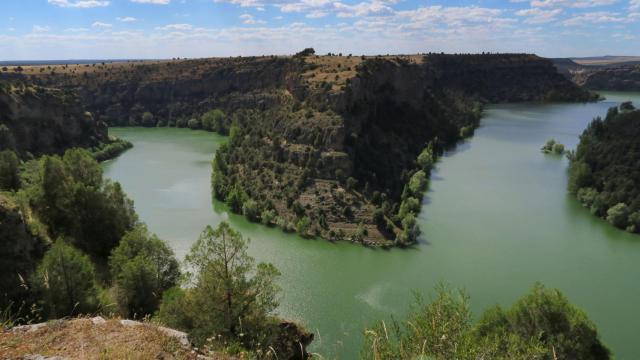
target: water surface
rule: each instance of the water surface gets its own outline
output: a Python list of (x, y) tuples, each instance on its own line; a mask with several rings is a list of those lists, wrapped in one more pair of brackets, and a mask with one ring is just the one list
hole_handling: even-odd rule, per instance
[(618, 359), (640, 358), (640, 344), (636, 341), (640, 323), (640, 237), (623, 232), (592, 216), (566, 193), (567, 159), (543, 154), (538, 150), (547, 139), (553, 138), (574, 149), (579, 135), (594, 116), (602, 115), (616, 102), (633, 99), (640, 105), (640, 93), (606, 93), (608, 101), (591, 104), (533, 104), (497, 105), (489, 107), (475, 136), (444, 156), (437, 166), (419, 220), (424, 234), (419, 245), (409, 250), (374, 250), (348, 244), (305, 239), (248, 222), (242, 217), (228, 213), (225, 206), (217, 202), (211, 203), (209, 184), (211, 155), (224, 139), (214, 134), (180, 129), (113, 128), (110, 132), (133, 142), (136, 147), (105, 165), (107, 176), (121, 182), (126, 192), (134, 199), (137, 211), (153, 232), (170, 242), (180, 257), (184, 256), (204, 226), (226, 220), (251, 239), (250, 252), (256, 259), (274, 263), (283, 274), (280, 280), (283, 292), (279, 314), (306, 324), (316, 335), (313, 350), (332, 357), (351, 359), (356, 357), (360, 347), (362, 328), (376, 319), (405, 314), (414, 290), (429, 294), (440, 280), (464, 288), (470, 295), (475, 314), (496, 303), (508, 306), (528, 291), (536, 281), (561, 289), (574, 303), (587, 311)]

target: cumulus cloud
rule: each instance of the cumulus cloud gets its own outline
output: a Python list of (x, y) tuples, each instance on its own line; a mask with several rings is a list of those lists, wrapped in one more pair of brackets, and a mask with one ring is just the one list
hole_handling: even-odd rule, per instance
[(261, 24), (265, 24), (266, 22), (262, 20), (256, 20), (253, 15), (244, 13), (246, 14), (243, 14), (238, 17), (242, 20), (243, 25), (244, 24), (250, 25)]
[(171, 0), (131, 0), (131, 2), (136, 3), (146, 4), (165, 5), (169, 4)]
[(48, 0), (49, 4), (61, 7), (68, 8), (84, 8), (105, 7), (110, 5), (110, 1), (95, 0), (75, 0), (77, 1), (69, 0)]
[(517, 11), (516, 14), (517, 15), (525, 18), (524, 22), (530, 24), (539, 24), (551, 22), (557, 20), (558, 16), (564, 11), (561, 9), (557, 9), (545, 10), (538, 8), (531, 8)]
[(576, 26), (603, 23), (627, 23), (633, 20), (629, 17), (623, 16), (617, 13), (600, 11), (602, 12), (590, 12), (576, 15), (567, 19), (563, 21), (563, 25), (568, 26)]
[(134, 17), (127, 16), (125, 17), (118, 17), (115, 19), (121, 22), (134, 22), (138, 20)]
[(50, 27), (49, 26), (45, 26), (35, 25), (32, 27), (32, 31), (35, 32), (48, 32), (50, 31)]
[(108, 29), (112, 27), (112, 24), (102, 22), (96, 21), (98, 22), (94, 22), (92, 25), (93, 28), (106, 29)]
[(615, 4), (619, 0), (532, 0), (530, 3), (532, 7), (557, 7), (580, 8), (588, 8)]
[(182, 31), (189, 30), (193, 29), (193, 25), (184, 23), (180, 23), (182, 24), (171, 24), (164, 26), (160, 27), (156, 27), (156, 30), (169, 31)]

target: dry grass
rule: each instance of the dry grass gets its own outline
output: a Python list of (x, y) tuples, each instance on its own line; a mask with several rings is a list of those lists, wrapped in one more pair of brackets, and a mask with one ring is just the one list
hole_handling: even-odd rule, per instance
[[(138, 326), (122, 326), (118, 320), (112, 319), (103, 324), (94, 325), (90, 319), (77, 319), (72, 321), (58, 322), (52, 322), (48, 326), (29, 332), (8, 331), (0, 334), (0, 352), (2, 359), (18, 359), (31, 354), (37, 354), (45, 356), (60, 356), (71, 359), (197, 359), (197, 354), (189, 349), (184, 348), (176, 339), (166, 336), (151, 324), (145, 324)], [(213, 358), (216, 359), (230, 359), (225, 357)]]
[[(352, 56), (310, 56), (306, 58), (306, 62), (316, 66), (313, 70), (307, 71), (303, 75), (308, 84), (312, 87), (319, 88), (328, 84), (332, 85), (332, 91), (337, 91), (346, 85), (347, 80), (353, 78), (357, 73), (356, 69), (358, 65), (368, 58), (374, 58), (372, 57)], [(423, 55), (405, 55), (397, 56), (395, 55), (391, 56), (381, 56), (381, 58), (390, 59), (401, 58), (416, 63), (422, 63)]]

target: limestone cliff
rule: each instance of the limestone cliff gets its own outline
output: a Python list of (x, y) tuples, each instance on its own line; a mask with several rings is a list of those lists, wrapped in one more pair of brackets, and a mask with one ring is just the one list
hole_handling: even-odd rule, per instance
[(65, 150), (72, 147), (93, 147), (107, 140), (107, 130), (105, 125), (95, 121), (90, 113), (84, 111), (79, 99), (71, 92), (34, 86), (27, 86), (20, 84), (8, 84), (0, 83), (0, 149), (12, 149), (23, 155), (28, 152), (34, 155), (61, 153)]
[(398, 235), (403, 220), (397, 216), (404, 187), (416, 170), (416, 157), (429, 143), (437, 153), (454, 144), (478, 125), (482, 104), (490, 102), (528, 101), (589, 101), (592, 96), (559, 74), (551, 61), (528, 54), (502, 54), (498, 55), (439, 55), (394, 57), (308, 56), (186, 60), (162, 62), (97, 65), (92, 67), (56, 69), (53, 73), (35, 74), (31, 81), (77, 91), (88, 109), (101, 120), (113, 125), (186, 126), (189, 119), (199, 119), (207, 110), (220, 109), (227, 114), (216, 130), (226, 133), (235, 124), (229, 146), (219, 150), (213, 181), (213, 194), (228, 204), (233, 211), (243, 213), (252, 220), (275, 225), (306, 235), (338, 240), (343, 239), (375, 245), (389, 245)]

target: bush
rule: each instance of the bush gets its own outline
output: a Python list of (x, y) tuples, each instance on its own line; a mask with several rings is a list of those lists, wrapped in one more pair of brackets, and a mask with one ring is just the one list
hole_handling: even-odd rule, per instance
[(552, 148), (552, 152), (555, 154), (560, 155), (564, 154), (565, 150), (565, 146), (563, 144), (557, 143), (555, 144), (554, 144)]
[(163, 292), (177, 285), (180, 275), (179, 264), (175, 257), (173, 250), (163, 241), (154, 234), (150, 234), (144, 225), (140, 225), (124, 235), (119, 245), (113, 251), (109, 261), (112, 277), (117, 290), (117, 301), (122, 315), (126, 317), (143, 317), (154, 312), (158, 307)]
[(40, 163), (40, 175), (33, 186), (28, 192), (35, 209), (40, 218), (47, 226), (53, 236), (67, 236), (71, 238), (74, 245), (91, 255), (106, 259), (125, 233), (133, 228), (138, 221), (133, 207), (133, 203), (126, 195), (119, 184), (102, 180), (102, 168), (86, 150), (74, 149), (66, 152), (63, 158), (56, 156), (45, 156)]
[(214, 109), (205, 113), (201, 118), (201, 123), (204, 130), (217, 132), (222, 133), (226, 132), (224, 120), (225, 116), (224, 112), (218, 109)]
[(595, 327), (583, 312), (574, 306), (557, 290), (548, 290), (540, 285), (535, 285), (532, 291), (507, 311), (497, 307), (485, 311), (478, 322), (473, 323), (468, 296), (462, 291), (450, 289), (440, 284), (436, 289), (436, 297), (427, 304), (419, 294), (406, 319), (402, 322), (393, 321), (389, 324), (379, 322), (364, 332), (365, 339), (361, 354), (361, 359), (593, 359), (610, 359), (609, 351), (601, 342)]
[(582, 188), (589, 187), (593, 184), (593, 179), (592, 172), (590, 166), (585, 163), (581, 161), (575, 161), (571, 163), (569, 170), (569, 179), (568, 186), (570, 193), (577, 194), (578, 190)]
[(187, 122), (187, 126), (191, 129), (194, 130), (199, 129), (201, 128), (201, 124), (199, 120), (197, 119), (191, 119)]
[(263, 210), (260, 217), (261, 219), (261, 223), (264, 225), (270, 225), (274, 222), (276, 215), (276, 214), (275, 210), (271, 209), (267, 209)]
[(422, 199), (424, 193), (427, 189), (428, 183), (428, 179), (426, 174), (423, 170), (419, 170), (411, 177), (408, 184), (408, 188), (412, 196), (418, 199)]
[(629, 215), (629, 209), (627, 205), (623, 203), (618, 203), (612, 207), (607, 210), (607, 215), (606, 220), (613, 225), (619, 228), (625, 229), (628, 223), (627, 223)]
[(97, 309), (98, 299), (98, 289), (95, 282), (94, 267), (88, 257), (72, 246), (67, 244), (62, 240), (57, 240), (46, 253), (37, 271), (35, 283), (42, 292), (44, 299), (43, 305), (50, 318), (56, 318), (91, 313)]
[(20, 187), (20, 183), (19, 168), (20, 162), (17, 156), (14, 151), (8, 150), (0, 151), (0, 190), (16, 190)]
[(242, 214), (250, 220), (251, 222), (255, 222), (259, 220), (260, 211), (257, 202), (251, 199), (247, 199), (242, 205)]
[(155, 123), (155, 119), (152, 113), (148, 112), (144, 112), (141, 119), (141, 125), (147, 127), (152, 127), (156, 125)]

